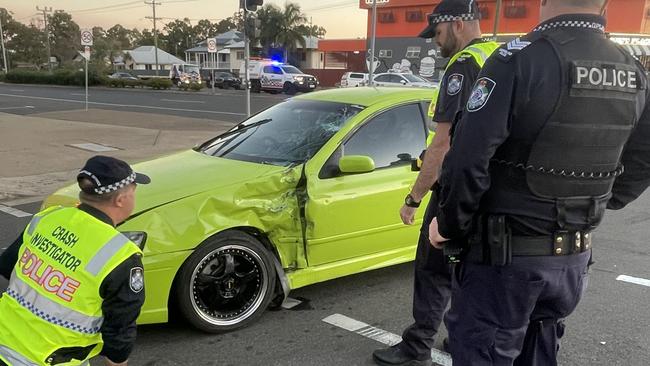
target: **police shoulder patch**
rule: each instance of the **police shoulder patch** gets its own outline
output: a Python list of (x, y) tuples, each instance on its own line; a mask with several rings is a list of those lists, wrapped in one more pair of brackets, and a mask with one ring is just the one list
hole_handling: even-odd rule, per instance
[(474, 112), (480, 110), (487, 102), (496, 84), (492, 79), (486, 77), (482, 77), (476, 81), (474, 87), (468, 100), (467, 107), (468, 112)]
[(516, 54), (529, 46), (542, 37), (537, 33), (533, 32), (521, 37), (516, 38), (507, 43), (503, 44), (495, 53), (497, 58), (502, 61), (507, 62)]
[(130, 274), (130, 279), (129, 284), (130, 288), (134, 293), (138, 293), (142, 291), (144, 287), (144, 281), (143, 268), (139, 267), (135, 267), (131, 269)]
[(451, 96), (458, 94), (462, 88), (462, 85), (464, 77), (462, 74), (454, 73), (448, 77), (447, 84), (447, 94)]

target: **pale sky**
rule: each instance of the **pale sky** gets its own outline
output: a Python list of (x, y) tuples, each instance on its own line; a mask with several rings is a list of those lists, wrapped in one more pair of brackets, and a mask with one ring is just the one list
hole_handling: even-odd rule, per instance
[[(13, 18), (24, 23), (35, 22), (39, 19), (37, 8), (51, 7), (55, 10), (64, 10), (72, 15), (74, 21), (83, 28), (91, 28), (95, 26), (100, 26), (106, 29), (116, 24), (120, 24), (129, 29), (136, 27), (140, 29), (153, 27), (152, 21), (144, 17), (152, 16), (152, 6), (144, 4), (144, 0), (137, 1), (133, 0), (0, 0), (0, 7), (5, 8), (13, 13)], [(313, 23), (322, 26), (327, 30), (326, 39), (365, 38), (366, 34), (367, 11), (359, 9), (358, 0), (294, 0), (290, 1), (299, 4), (306, 15), (312, 18)], [(161, 5), (156, 5), (156, 16), (164, 18), (160, 21), (165, 23), (177, 18), (191, 18), (194, 25), (200, 19), (207, 18), (214, 22), (232, 16), (239, 6), (239, 0), (157, 0)], [(264, 4), (271, 3), (283, 6), (287, 0), (264, 0)], [(42, 11), (39, 18), (42, 19)], [(163, 27), (158, 25), (159, 30)]]

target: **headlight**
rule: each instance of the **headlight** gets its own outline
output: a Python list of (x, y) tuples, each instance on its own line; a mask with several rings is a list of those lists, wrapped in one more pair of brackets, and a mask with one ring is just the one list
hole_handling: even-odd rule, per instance
[(304, 77), (302, 76), (296, 76), (295, 75), (294, 80), (302, 82), (304, 79)]
[(137, 245), (138, 245), (141, 250), (143, 250), (146, 242), (147, 236), (146, 232), (134, 231), (130, 231), (128, 232), (122, 232), (122, 234)]

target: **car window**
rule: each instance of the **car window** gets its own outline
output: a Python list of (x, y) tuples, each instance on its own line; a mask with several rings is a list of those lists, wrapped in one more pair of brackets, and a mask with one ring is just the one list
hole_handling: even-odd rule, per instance
[(393, 74), (394, 75), (390, 75), (390, 82), (395, 83), (401, 83), (404, 79), (401, 75), (397, 75)]
[(352, 78), (359, 79), (364, 79), (364, 75), (363, 74), (353, 73), (354, 74), (350, 74), (351, 79)]
[(426, 145), (426, 136), (423, 118), (418, 104), (409, 104), (386, 111), (374, 117), (360, 128), (343, 146), (343, 155), (362, 155), (371, 157), (374, 161), (376, 169), (405, 164), (410, 164), (410, 159), (418, 157)]
[(428, 82), (428, 81), (415, 75), (405, 74), (407, 75), (403, 75), (404, 78), (412, 82)]
[(273, 73), (273, 69), (272, 66), (266, 66), (263, 68), (263, 72), (268, 74)]
[(373, 79), (377, 82), (389, 82), (390, 78), (390, 75), (379, 75)]
[(361, 111), (364, 107), (342, 103), (304, 100), (288, 100), (261, 112), (240, 124), (224, 134), (203, 144), (199, 150), (208, 155), (230, 159), (285, 166), (303, 162), (309, 159), (351, 118)]

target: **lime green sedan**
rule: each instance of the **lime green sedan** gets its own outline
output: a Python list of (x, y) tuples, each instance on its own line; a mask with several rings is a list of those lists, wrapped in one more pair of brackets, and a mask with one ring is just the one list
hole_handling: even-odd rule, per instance
[[(410, 261), (414, 258), (422, 211), (415, 225), (403, 225), (399, 216), (399, 209), (418, 173), (412, 170), (412, 162), (425, 148), (427, 133), (427, 109), (433, 93), (432, 89), (352, 88), (316, 92), (286, 100), (247, 119), (226, 132), (190, 150), (138, 164), (133, 168), (150, 176), (153, 184), (138, 187), (136, 207), (132, 216), (118, 228), (144, 249), (146, 300), (139, 320), (140, 324), (167, 322), (170, 306), (175, 302), (186, 319), (199, 329), (210, 332), (227, 331), (249, 324), (259, 317), (269, 305), (278, 305), (293, 289), (339, 277)], [(56, 192), (45, 201), (44, 206), (76, 204), (78, 189), (75, 185)]]

